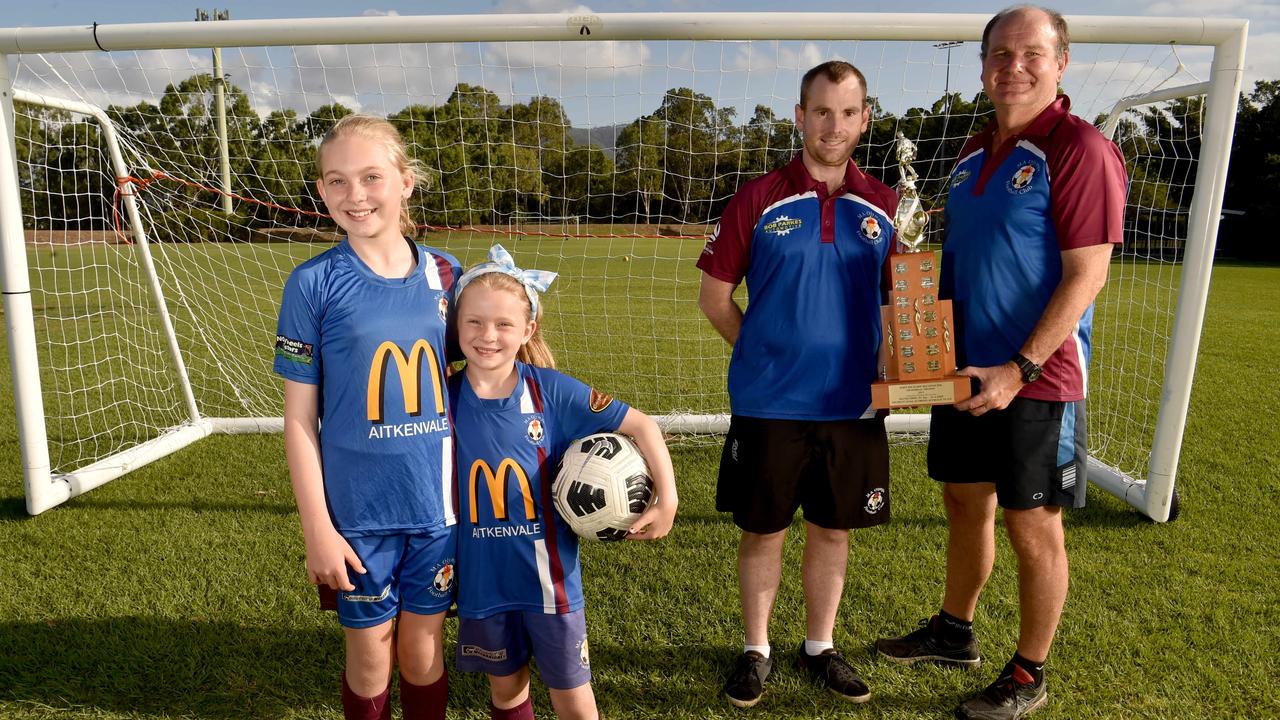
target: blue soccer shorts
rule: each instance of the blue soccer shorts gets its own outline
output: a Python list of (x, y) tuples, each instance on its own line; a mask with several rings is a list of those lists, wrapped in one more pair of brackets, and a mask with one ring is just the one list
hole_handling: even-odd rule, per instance
[(445, 612), (453, 602), (455, 590), (455, 569), (457, 542), (456, 525), (423, 533), (368, 536), (345, 538), (367, 569), (363, 575), (348, 569), (348, 576), (356, 590), (337, 592), (337, 611), (341, 626), (349, 628), (374, 627), (396, 616), (403, 610), (423, 615), (429, 615)]
[(481, 619), (460, 618), (457, 643), (457, 668), (462, 671), (479, 672), (501, 677), (511, 675), (530, 663), (530, 658), (536, 658), (541, 679), (550, 688), (560, 690), (574, 689), (591, 681), (584, 610), (578, 610), (565, 614), (549, 614), (525, 611), (508, 611)]

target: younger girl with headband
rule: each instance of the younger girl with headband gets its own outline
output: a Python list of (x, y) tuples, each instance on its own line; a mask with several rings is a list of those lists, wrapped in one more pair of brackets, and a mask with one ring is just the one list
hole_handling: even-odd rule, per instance
[(518, 269), (505, 249), (496, 245), (490, 250), (489, 259), (464, 273), (458, 284), (457, 315), (459, 341), (467, 366), (449, 379), (457, 438), (459, 509), (458, 669), (488, 673), (491, 693), (490, 716), (495, 720), (528, 720), (534, 717), (529, 690), (529, 660), (535, 656), (557, 717), (595, 720), (598, 716), (591, 686), (577, 537), (551, 507), (551, 485), (561, 457), (573, 440), (598, 432), (621, 432), (633, 437), (647, 461), (655, 484), (655, 502), (633, 525), (627, 539), (655, 540), (669, 533), (678, 504), (671, 459), (657, 424), (643, 413), (553, 369), (555, 361), (539, 330), (542, 317), (539, 296), (556, 277), (555, 273)]

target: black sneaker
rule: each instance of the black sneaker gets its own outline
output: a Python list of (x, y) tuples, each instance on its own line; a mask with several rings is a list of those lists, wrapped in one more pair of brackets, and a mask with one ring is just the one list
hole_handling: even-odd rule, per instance
[(902, 637), (884, 638), (875, 641), (875, 647), (879, 654), (892, 661), (908, 665), (923, 661), (933, 661), (938, 663), (971, 667), (979, 665), (981, 660), (976, 636), (972, 635), (964, 642), (956, 643), (948, 642), (933, 630), (940, 619), (935, 617), (921, 621), (918, 629)]
[(803, 643), (800, 648), (797, 664), (799, 668), (806, 670), (813, 679), (825, 685), (831, 693), (840, 698), (855, 703), (867, 702), (871, 696), (869, 689), (843, 657), (834, 648), (830, 648), (815, 656), (806, 654)]
[(961, 720), (1017, 720), (1047, 705), (1047, 685), (1043, 680), (1039, 685), (1035, 685), (1029, 674), (1024, 671), (1019, 672), (1015, 670), (1011, 675), (1002, 675), (979, 695), (961, 704), (955, 711), (955, 716)]
[(772, 660), (755, 651), (746, 651), (739, 657), (724, 686), (724, 694), (732, 705), (742, 708), (750, 707), (758, 703), (763, 693), (763, 685), (772, 670)]

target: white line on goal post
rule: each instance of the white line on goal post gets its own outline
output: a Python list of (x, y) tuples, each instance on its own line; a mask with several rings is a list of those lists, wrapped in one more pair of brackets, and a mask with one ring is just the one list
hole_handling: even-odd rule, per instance
[[(574, 16), (555, 14), (420, 16), (226, 21), (219, 23), (166, 23), (0, 29), (0, 52), (8, 54), (291, 45), (519, 41), (678, 40), (978, 40), (989, 15), (957, 14), (777, 13), (638, 13)], [(1207, 90), (1202, 141), (1190, 211), (1172, 337), (1164, 363), (1162, 393), (1146, 477), (1135, 477), (1092, 458), (1088, 478), (1158, 521), (1168, 520), (1199, 343), (1241, 79), (1248, 21), (1212, 18), (1067, 17), (1076, 43), (1134, 43), (1214, 46), (1211, 82), (1152, 94), (1172, 99)], [(6, 58), (0, 58), (0, 87), (4, 117), (0, 121), (0, 249), (15, 393), (27, 486), (28, 510), (34, 514), (71, 496), (44, 489), (57, 482), (51, 474), (41, 397), (32, 301), (15, 158), (12, 79)], [(201, 419), (172, 327), (166, 327), (168, 350), (181, 383), (191, 421), (116, 456), (117, 475), (214, 432), (278, 432), (279, 418)], [(140, 240), (138, 251), (162, 325), (170, 322), (133, 199), (127, 191), (124, 198), (130, 223)], [(724, 432), (727, 415), (660, 415), (663, 429), (693, 433)], [(61, 485), (94, 486), (106, 476), (104, 459), (61, 477), (79, 477)], [(887, 425), (892, 432), (927, 432), (928, 414), (890, 416)], [(127, 176), (117, 147), (110, 149), (118, 178)], [(589, 26), (589, 37), (578, 31)]]

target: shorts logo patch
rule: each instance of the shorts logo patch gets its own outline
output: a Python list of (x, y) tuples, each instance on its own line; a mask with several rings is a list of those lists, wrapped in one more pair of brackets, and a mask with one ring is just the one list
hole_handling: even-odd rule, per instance
[(507, 660), (507, 651), (505, 648), (492, 650), (473, 645), (462, 645), (461, 648), (462, 655), (466, 657), (477, 657), (483, 660), (491, 662), (499, 662)]
[(590, 410), (594, 413), (599, 413), (608, 408), (613, 401), (612, 396), (592, 388), (590, 392), (589, 404)]
[(1064, 467), (1061, 471), (1061, 488), (1065, 490), (1073, 489), (1076, 484), (1077, 474), (1075, 462)]
[(438, 308), (439, 316), (442, 322), (447, 322), (447, 318), (449, 302), (446, 296), (442, 294), (438, 301)]
[(1043, 492), (1037, 492), (1032, 495), (1032, 500), (1037, 501), (1042, 500), (1045, 495)]
[(886, 491), (882, 488), (875, 488), (866, 495), (865, 511), (870, 514), (875, 514), (884, 507), (886, 500)]
[(584, 668), (589, 668), (589, 657), (588, 642), (586, 638), (584, 637), (578, 647), (580, 665)]
[(341, 598), (348, 602), (375, 603), (384, 600), (389, 597), (390, 587), (390, 583), (377, 595), (363, 595), (352, 593), (342, 593)]
[(1031, 163), (1027, 163), (1018, 168), (1010, 180), (1008, 186), (1008, 191), (1012, 194), (1024, 194), (1028, 192), (1037, 170), (1037, 166)]
[(792, 218), (786, 215), (780, 215), (762, 227), (763, 232), (781, 237), (788, 235), (791, 232), (803, 226), (803, 220), (796, 218)]
[(863, 239), (873, 245), (878, 244), (881, 240), (883, 233), (883, 229), (880, 222), (874, 215), (868, 213), (863, 216), (859, 226), (859, 232)]
[(529, 420), (527, 427), (527, 438), (531, 444), (538, 445), (545, 435), (544, 427), (539, 417), (535, 417)]
[(433, 580), (432, 587), (432, 592), (439, 597), (447, 596), (452, 590), (455, 577), (454, 565), (451, 561), (447, 561), (438, 567)]
[(275, 356), (301, 364), (310, 365), (313, 359), (313, 345), (308, 343), (281, 335), (277, 335), (275, 345)]
[(733, 461), (738, 462), (738, 441), (736, 438), (731, 441), (730, 450), (730, 454)]

